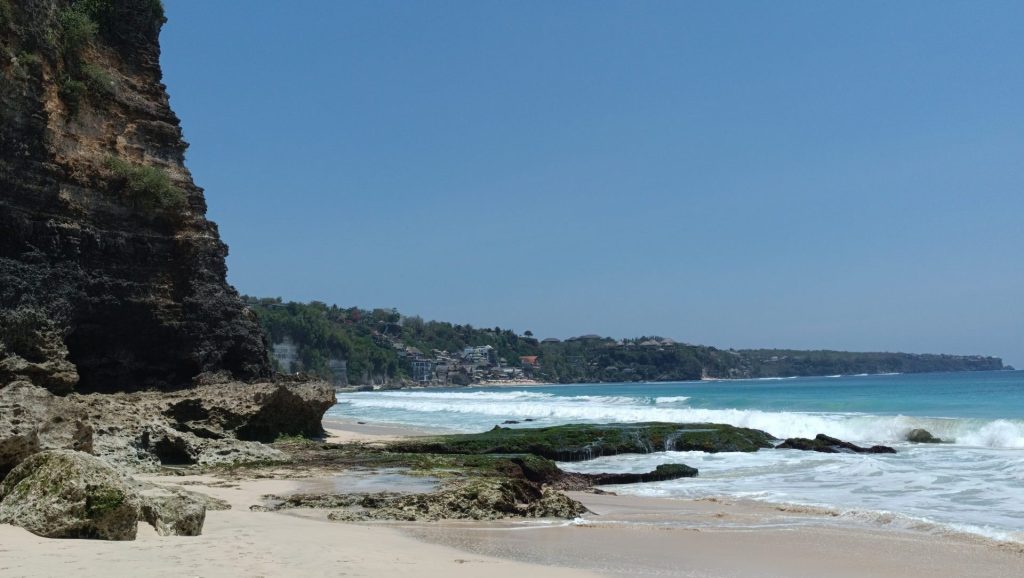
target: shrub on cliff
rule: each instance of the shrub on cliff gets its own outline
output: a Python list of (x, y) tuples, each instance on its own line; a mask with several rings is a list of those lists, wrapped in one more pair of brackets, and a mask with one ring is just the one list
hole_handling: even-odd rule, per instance
[(64, 10), (60, 15), (61, 25), (61, 46), (64, 57), (70, 61), (77, 60), (85, 47), (95, 39), (99, 29), (97, 24), (90, 15), (76, 5)]
[(109, 95), (114, 93), (115, 87), (115, 81), (109, 72), (102, 67), (91, 63), (86, 63), (81, 67), (81, 72), (85, 85), (91, 93)]
[(185, 207), (186, 197), (184, 191), (173, 184), (169, 176), (162, 168), (146, 165), (137, 165), (115, 156), (109, 156), (105, 162), (107, 169), (111, 171), (117, 183), (132, 205), (149, 210), (160, 210), (172, 212), (179, 211)]
[(12, 14), (13, 10), (8, 0), (0, 0), (0, 26), (5, 26), (12, 21)]

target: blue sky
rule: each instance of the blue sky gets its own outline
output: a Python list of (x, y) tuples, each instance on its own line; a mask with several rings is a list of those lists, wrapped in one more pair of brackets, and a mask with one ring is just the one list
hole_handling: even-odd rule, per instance
[(162, 34), (164, 77), (190, 146), (187, 161), (231, 250), (229, 279), (242, 293), (369, 307), (393, 307), (428, 318), (528, 330), (542, 336), (658, 334), (723, 347), (779, 347), (993, 354), (1024, 364), (1024, 2), (980, 2), (495, 2), (280, 1), (219, 2), (164, 0), (169, 20)]

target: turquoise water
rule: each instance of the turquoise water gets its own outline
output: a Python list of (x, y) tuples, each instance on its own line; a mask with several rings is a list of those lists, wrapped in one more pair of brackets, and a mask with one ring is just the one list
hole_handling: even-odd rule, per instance
[[(812, 437), (821, 433), (863, 444), (881, 443), (897, 447), (897, 455), (824, 454), (781, 450), (742, 453), (658, 452), (644, 455), (614, 456), (562, 466), (575, 471), (643, 472), (663, 463), (686, 463), (700, 469), (699, 478), (619, 487), (620, 493), (687, 498), (725, 496), (828, 507), (853, 517), (944, 531), (967, 531), (1003, 540), (1024, 541), (1024, 371), (932, 374), (847, 376), (706, 382), (611, 384), (501, 388), (428, 389), (342, 394), (328, 414), (371, 422), (385, 422), (480, 432), (506, 420), (520, 421), (514, 428), (557, 424), (653, 421), (726, 423), (765, 430), (777, 437)], [(905, 442), (906, 433), (921, 426), (951, 443), (937, 445), (916, 445)]]

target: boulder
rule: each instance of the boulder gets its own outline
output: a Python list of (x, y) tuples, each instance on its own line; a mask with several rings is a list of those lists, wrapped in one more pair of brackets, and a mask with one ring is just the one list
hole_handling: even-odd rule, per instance
[(52, 449), (68, 449), (91, 453), (93, 449), (93, 428), (86, 423), (87, 416), (85, 412), (67, 399), (55, 396), (48, 391), (27, 381), (17, 381), (0, 390), (0, 479), (26, 458), (37, 452)]
[(915, 443), (943, 443), (942, 439), (935, 437), (927, 430), (919, 428), (916, 428), (907, 433), (907, 441)]
[(819, 433), (813, 440), (802, 438), (789, 438), (775, 448), (780, 449), (793, 449), (826, 453), (856, 453), (885, 454), (895, 454), (896, 452), (892, 447), (877, 445), (866, 448)]
[[(61, 409), (56, 415), (75, 416), (95, 430), (90, 452), (116, 465), (135, 470), (153, 470), (160, 466), (208, 465), (280, 460), (286, 457), (282, 452), (256, 441), (272, 441), (281, 435), (319, 435), (323, 413), (335, 402), (333, 390), (326, 383), (289, 381), (250, 384), (231, 381), (169, 392), (151, 391), (146, 392), (74, 395), (63, 398), (50, 397)], [(21, 400), (10, 406), (18, 411), (39, 402), (30, 400)], [(43, 418), (36, 416), (22, 422), (26, 424), (41, 423)], [(17, 440), (6, 445), (21, 447), (32, 441)], [(0, 427), (0, 449), (5, 445), (3, 431)], [(0, 425), (4, 422), (4, 412), (0, 412)], [(8, 394), (3, 389), (0, 399)], [(21, 455), (29, 450), (18, 450)]]
[(138, 484), (141, 506), (141, 518), (154, 527), (160, 536), (201, 536), (207, 510), (226, 510), (231, 508), (227, 502), (195, 492), (147, 483)]
[(337, 402), (333, 387), (322, 381), (291, 381), (283, 379), (279, 381), (249, 384), (233, 383), (203, 386), (180, 393), (164, 413), (172, 421), (174, 428), (210, 438), (229, 436), (251, 441), (270, 442), (283, 435), (323, 436), (322, 422), (323, 414)]
[(0, 522), (22, 527), (37, 535), (52, 538), (80, 538), (114, 540), (135, 540), (140, 511), (140, 498), (130, 481), (112, 466), (95, 456), (70, 450), (52, 450), (34, 454), (9, 473), (0, 485)]

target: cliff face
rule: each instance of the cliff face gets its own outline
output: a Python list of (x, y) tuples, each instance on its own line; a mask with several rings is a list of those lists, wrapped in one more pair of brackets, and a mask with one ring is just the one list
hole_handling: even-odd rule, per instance
[(164, 20), (160, 0), (0, 0), (0, 386), (24, 378), (53, 391), (119, 391), (146, 388), (172, 388), (187, 385), (201, 372), (226, 371), (243, 380), (270, 374), (267, 354), (259, 325), (226, 281), (225, 247), (214, 224), (205, 218), (205, 199), (184, 165), (185, 142), (161, 80), (159, 32)]

